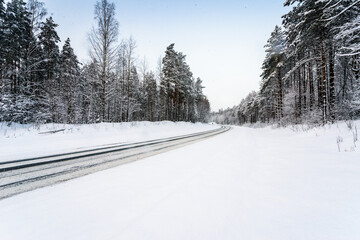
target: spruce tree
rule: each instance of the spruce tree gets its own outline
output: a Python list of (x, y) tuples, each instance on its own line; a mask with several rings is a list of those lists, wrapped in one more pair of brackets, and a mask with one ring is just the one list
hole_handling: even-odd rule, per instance
[(150, 72), (145, 75), (144, 81), (144, 85), (145, 109), (145, 119), (151, 121), (155, 121), (156, 117), (157, 96), (157, 86), (154, 74)]
[(79, 120), (80, 116), (76, 116), (76, 113), (79, 113), (81, 110), (81, 101), (82, 99), (80, 89), (80, 72), (79, 63), (75, 54), (70, 44), (70, 39), (68, 38), (65, 42), (60, 55), (59, 66), (60, 71), (59, 76), (59, 83), (60, 87), (59, 91), (60, 99), (60, 113), (65, 123), (74, 123)]
[(43, 111), (49, 111), (52, 115), (50, 120), (54, 122), (59, 121), (58, 116), (56, 113), (56, 104), (57, 106), (56, 98), (59, 91), (59, 85), (56, 81), (59, 72), (58, 68), (59, 58), (59, 51), (58, 42), (60, 42), (60, 39), (55, 29), (58, 25), (53, 21), (52, 17), (49, 17), (41, 24), (39, 37), (39, 41), (42, 50), (44, 62), (41, 67), (43, 68), (41, 70), (43, 74), (42, 80), (43, 79), (42, 85), (44, 89), (43, 96), (41, 96), (43, 100), (43, 104), (46, 109)]
[(26, 93), (28, 84), (26, 77), (27, 55), (27, 47), (31, 41), (29, 13), (25, 6), (26, 4), (21, 0), (13, 0), (9, 2), (8, 1), (2, 26), (3, 28), (3, 34), (1, 40), (3, 46), (2, 53), (4, 56), (3, 63), (2, 86), (2, 98), (3, 120), (8, 121), (27, 122), (31, 120), (31, 113), (29, 105), (30, 101)]
[[(5, 59), (5, 42), (3, 37), (1, 37), (0, 40), (0, 94), (2, 90), (2, 82), (3, 74)], [(4, 0), (0, 0), (0, 36), (4, 36), (5, 32), (4, 34), (5, 9)], [(0, 100), (1, 102), (1, 98)], [(1, 110), (1, 106), (0, 108)]]
[(283, 116), (283, 96), (284, 92), (283, 85), (283, 69), (285, 57), (286, 46), (285, 35), (280, 27), (276, 26), (269, 39), (265, 47), (266, 56), (262, 68), (263, 72), (261, 76), (263, 79), (262, 83), (261, 92), (264, 98), (271, 99), (273, 102), (266, 102), (269, 104), (268, 109), (272, 109), (273, 114), (280, 120)]
[(163, 115), (163, 120), (172, 120), (174, 110), (173, 108), (175, 93), (175, 85), (177, 81), (178, 75), (178, 71), (176, 63), (177, 59), (177, 53), (174, 49), (174, 44), (170, 44), (165, 52), (165, 55), (162, 61), (163, 65), (162, 71), (163, 73), (163, 77), (161, 85), (161, 97), (164, 102), (165, 109)]
[(58, 25), (53, 21), (52, 17), (49, 17), (42, 23), (40, 27), (41, 31), (39, 35), (39, 40), (42, 47), (42, 48), (46, 62), (44, 66), (45, 79), (50, 82), (51, 81), (56, 77), (57, 70), (56, 70), (59, 59), (59, 48), (57, 44), (61, 41), (55, 29)]
[(102, 111), (101, 102), (101, 83), (99, 80), (100, 66), (98, 62), (95, 60), (87, 64), (85, 64), (81, 71), (82, 75), (81, 80), (81, 86), (83, 90), (83, 103), (82, 110), (84, 113), (83, 117), (83, 121), (87, 123), (96, 123), (101, 121), (101, 109)]

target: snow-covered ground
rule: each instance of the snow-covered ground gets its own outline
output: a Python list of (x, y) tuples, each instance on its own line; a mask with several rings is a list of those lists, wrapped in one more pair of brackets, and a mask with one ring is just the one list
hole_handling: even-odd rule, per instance
[[(59, 153), (75, 151), (80, 149), (96, 147), (102, 145), (118, 143), (125, 143), (149, 140), (182, 135), (214, 129), (219, 126), (197, 123), (195, 124), (183, 122), (176, 123), (167, 121), (153, 123), (149, 122), (115, 123), (106, 123), (83, 125), (46, 124), (41, 126), (13, 124), (9, 126), (5, 123), (0, 123), (0, 161), (7, 161)], [(55, 133), (50, 132), (64, 129), (66, 130)]]
[[(172, 151), (49, 187), (22, 194), (0, 201), (0, 239), (201, 239), (221, 239), (268, 240), (295, 239), (358, 240), (360, 235), (360, 152), (353, 142), (355, 127), (349, 129), (344, 122), (340, 124), (305, 131), (293, 128), (284, 129), (235, 127), (227, 133)], [(342, 137), (339, 151), (337, 142)]]

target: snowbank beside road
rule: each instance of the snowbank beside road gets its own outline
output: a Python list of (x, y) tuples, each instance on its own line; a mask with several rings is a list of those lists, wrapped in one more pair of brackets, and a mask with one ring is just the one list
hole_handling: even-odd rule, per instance
[(76, 125), (52, 124), (46, 124), (36, 127), (32, 125), (13, 124), (9, 126), (5, 123), (0, 123), (0, 161), (6, 161), (60, 153), (74, 151), (81, 149), (86, 149), (102, 145), (124, 143), (143, 141), (181, 135), (210, 130), (218, 128), (220, 126), (198, 123), (174, 122), (165, 121), (161, 122), (142, 122), (120, 123), (108, 123)]

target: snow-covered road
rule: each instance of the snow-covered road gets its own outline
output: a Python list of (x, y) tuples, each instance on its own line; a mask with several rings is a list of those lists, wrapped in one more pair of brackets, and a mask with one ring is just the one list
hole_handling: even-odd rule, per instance
[[(50, 187), (40, 189), (0, 201), (0, 229), (1, 239), (173, 239), (300, 239), (337, 239), (357, 239), (360, 234), (360, 151), (338, 152), (336, 138), (340, 130), (333, 125), (332, 129), (320, 129), (303, 132), (295, 132), (288, 129), (255, 129), (235, 127), (232, 131), (204, 141), (152, 157), (145, 160), (100, 172)], [(341, 129), (343, 135), (347, 134), (345, 127)]]
[(158, 154), (191, 144), (221, 134), (230, 130), (230, 127), (219, 127), (218, 129), (192, 134), (156, 140), (127, 144), (114, 145), (82, 151), (37, 158), (27, 159), (11, 162), (0, 162), (0, 200), (18, 194), (39, 188), (52, 185), (99, 171), (136, 161)]

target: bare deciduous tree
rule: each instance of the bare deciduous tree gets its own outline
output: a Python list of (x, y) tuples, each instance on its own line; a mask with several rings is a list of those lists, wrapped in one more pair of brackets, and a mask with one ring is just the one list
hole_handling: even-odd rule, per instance
[(102, 110), (101, 117), (101, 121), (105, 121), (106, 97), (106, 86), (111, 74), (115, 67), (116, 62), (116, 58), (117, 48), (116, 43), (118, 38), (118, 34), (119, 26), (118, 22), (115, 18), (115, 7), (114, 3), (111, 3), (106, 0), (101, 0), (96, 3), (95, 8), (95, 18), (97, 22), (97, 26), (93, 27), (92, 31), (89, 35), (89, 40), (91, 45), (91, 49), (90, 54), (91, 58), (97, 61), (101, 67), (100, 80), (102, 89), (101, 98)]

